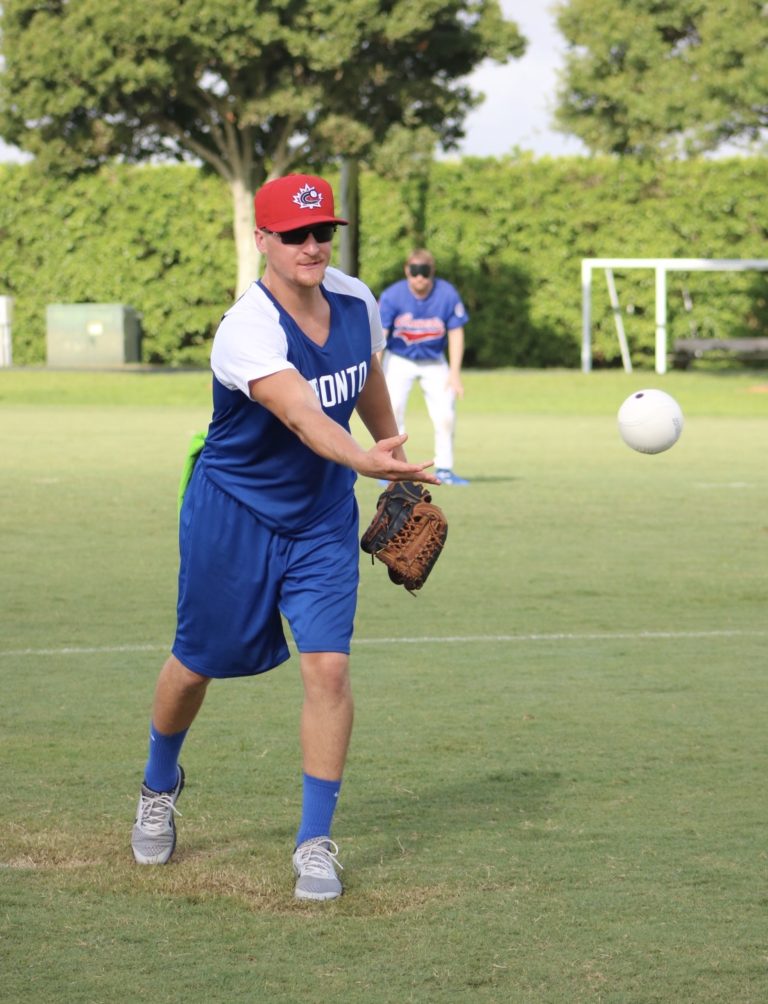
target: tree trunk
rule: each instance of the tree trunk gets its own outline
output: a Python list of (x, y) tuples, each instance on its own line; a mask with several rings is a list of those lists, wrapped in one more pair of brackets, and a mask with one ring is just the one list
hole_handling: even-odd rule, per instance
[(237, 259), (237, 281), (235, 293), (238, 298), (259, 275), (260, 257), (257, 250), (254, 238), (253, 192), (242, 179), (236, 179), (230, 182), (233, 202), (233, 226)]
[(349, 220), (349, 225), (340, 228), (340, 269), (349, 275), (358, 276), (359, 272), (359, 163), (356, 159), (344, 158), (341, 167), (340, 190), (341, 217)]

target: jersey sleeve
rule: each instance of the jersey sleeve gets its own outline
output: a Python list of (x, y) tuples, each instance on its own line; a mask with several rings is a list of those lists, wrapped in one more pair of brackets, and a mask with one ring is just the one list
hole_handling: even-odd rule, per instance
[(288, 344), (275, 307), (255, 285), (224, 316), (215, 335), (211, 355), (211, 367), (218, 381), (230, 390), (240, 390), (250, 399), (250, 381), (271, 375), (282, 370), (295, 368), (288, 358)]
[(446, 283), (450, 290), (452, 301), (452, 308), (450, 316), (446, 319), (446, 328), (449, 330), (464, 326), (469, 321), (469, 316), (458, 291), (451, 285)]
[(383, 330), (382, 323), (377, 302), (371, 293), (367, 303), (371, 329), (371, 343), (372, 355), (384, 349), (386, 342)]
[(367, 311), (371, 336), (371, 354), (381, 351), (385, 345), (385, 339), (382, 328), (382, 323), (376, 298), (367, 285), (357, 278), (349, 276), (335, 268), (328, 267), (323, 285), (332, 291), (357, 297), (365, 303)]
[(381, 325), (384, 330), (391, 330), (397, 313), (397, 307), (394, 302), (393, 291), (394, 287), (387, 287), (381, 294), (378, 304), (378, 308)]

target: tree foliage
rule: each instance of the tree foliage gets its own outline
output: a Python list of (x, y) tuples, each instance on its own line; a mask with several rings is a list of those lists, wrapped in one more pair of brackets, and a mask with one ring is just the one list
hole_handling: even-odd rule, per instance
[(252, 247), (251, 196), (261, 182), (302, 165), (321, 165), (340, 156), (367, 157), (394, 126), (425, 127), (448, 149), (461, 138), (463, 118), (478, 101), (463, 79), (485, 57), (503, 61), (522, 52), (525, 44), (514, 23), (504, 20), (498, 0), (383, 0), (319, 0), (311, 4), (290, 0), (253, 3), (236, 0), (5, 0), (1, 19), (5, 69), (0, 75), (0, 136), (34, 154), (41, 168), (67, 172), (93, 168), (118, 155), (129, 162), (155, 157), (196, 158), (223, 177), (233, 191), (235, 235), (241, 261)]
[(566, 0), (557, 6), (557, 23), (568, 44), (557, 115), (558, 124), (566, 131), (578, 135), (592, 151), (646, 156), (687, 154), (715, 149), (727, 141), (758, 141), (768, 124), (768, 5), (762, 0)]

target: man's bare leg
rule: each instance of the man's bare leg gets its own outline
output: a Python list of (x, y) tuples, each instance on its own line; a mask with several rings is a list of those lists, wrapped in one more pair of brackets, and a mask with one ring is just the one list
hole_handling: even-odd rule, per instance
[(203, 703), (210, 679), (188, 669), (172, 654), (162, 668), (156, 686), (152, 714), (152, 721), (158, 731), (166, 735), (170, 735), (189, 729)]
[(210, 679), (187, 669), (177, 658), (171, 655), (162, 668), (157, 682), (153, 706), (149, 753), (131, 840), (134, 857), (139, 864), (165, 864), (170, 860), (176, 845), (175, 805), (184, 785), (184, 773), (177, 760), (188, 729), (194, 720), (203, 702)]
[(349, 658), (344, 653), (306, 653), (301, 655), (301, 667), (304, 691), (300, 730), (303, 759), (303, 792), (302, 815), (293, 862), (297, 878), (295, 894), (299, 899), (325, 900), (337, 898), (343, 891), (336, 872), (338, 848), (330, 838), (331, 826), (340, 789), (353, 724), (354, 710), (349, 674)]

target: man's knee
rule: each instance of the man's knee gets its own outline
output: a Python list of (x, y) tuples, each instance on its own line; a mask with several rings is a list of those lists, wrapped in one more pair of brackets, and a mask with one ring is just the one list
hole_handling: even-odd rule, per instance
[(210, 677), (204, 676), (189, 669), (172, 654), (163, 666), (161, 677), (166, 683), (179, 692), (190, 693), (201, 690), (205, 690), (211, 681)]
[(349, 657), (343, 653), (307, 653), (302, 656), (302, 672), (306, 693), (310, 696), (322, 697), (327, 700), (342, 700), (350, 696), (351, 690), (349, 671)]

